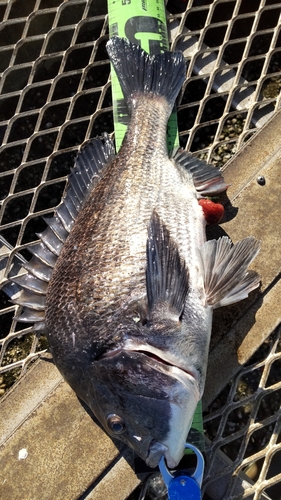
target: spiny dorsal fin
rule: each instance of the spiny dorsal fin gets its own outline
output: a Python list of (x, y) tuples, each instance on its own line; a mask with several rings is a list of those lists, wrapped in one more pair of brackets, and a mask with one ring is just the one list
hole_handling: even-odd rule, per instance
[(173, 157), (173, 160), (178, 164), (185, 168), (192, 176), (195, 188), (199, 195), (204, 196), (212, 196), (220, 193), (224, 191), (229, 187), (224, 181), (223, 176), (220, 170), (214, 166), (205, 162), (206, 161), (200, 160), (189, 153), (180, 148)]
[(155, 313), (160, 312), (168, 319), (179, 321), (181, 315), (183, 311), (189, 285), (188, 280), (188, 271), (184, 262), (180, 257), (177, 246), (170, 236), (169, 231), (161, 221), (157, 213), (153, 211), (150, 222), (148, 232), (147, 247), (146, 251), (147, 255), (147, 260), (146, 281), (148, 305), (150, 316), (155, 316)]
[(113, 143), (107, 134), (103, 134), (103, 141), (97, 138), (90, 141), (83, 145), (76, 158), (74, 167), (71, 172), (68, 179), (68, 185), (65, 196), (56, 211), (57, 218), (61, 221), (63, 227), (69, 233), (77, 217), (78, 213), (88, 194), (99, 180), (101, 176), (101, 172), (103, 167), (108, 161), (114, 157), (115, 152)]
[(12, 302), (23, 307), (23, 312), (16, 321), (35, 323), (34, 329), (39, 330), (44, 329), (45, 306), (45, 298), (47, 290), (47, 285), (51, 277), (53, 269), (66, 239), (87, 196), (101, 177), (101, 171), (103, 167), (115, 154), (114, 145), (108, 135), (104, 134), (103, 141), (97, 138), (90, 141), (82, 147), (76, 158), (75, 165), (69, 177), (65, 196), (56, 211), (53, 218), (45, 219), (48, 226), (44, 232), (38, 235), (41, 241), (28, 249), (33, 255), (32, 260), (22, 265), (29, 272), (22, 276), (10, 279), (24, 288)]
[(200, 250), (206, 297), (207, 304), (215, 308), (228, 305), (239, 301), (247, 297), (251, 291), (259, 286), (260, 276), (255, 271), (247, 270), (249, 265), (259, 252), (260, 244), (254, 237), (250, 236), (232, 245), (231, 241), (228, 237), (224, 236), (216, 240), (206, 241)]

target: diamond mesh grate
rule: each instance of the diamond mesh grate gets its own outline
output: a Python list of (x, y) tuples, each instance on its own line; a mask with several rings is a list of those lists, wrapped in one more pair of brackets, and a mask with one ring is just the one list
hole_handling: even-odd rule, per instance
[[(281, 329), (279, 326), (265, 342), (212, 404), (205, 416), (204, 425), (207, 434), (211, 441), (209, 462), (204, 484), (210, 483), (214, 479), (213, 462), (217, 449), (222, 451), (234, 462), (215, 472), (215, 481), (235, 470), (232, 480), (229, 484), (224, 498), (235, 499), (250, 498), (254, 500), (258, 500), (263, 492), (267, 493), (271, 499), (280, 499), (281, 465), (281, 414), (280, 410), (281, 396)], [(247, 473), (254, 482), (253, 486), (248, 485), (243, 495), (236, 492), (237, 482), (237, 476), (241, 471)]]
[[(85, 140), (105, 130), (112, 133), (113, 128), (109, 74), (109, 64), (105, 48), (107, 28), (106, 2), (64, 1), (26, 1), (25, 3), (18, 1), (0, 5), (2, 20), (0, 34), (0, 62), (2, 74), (0, 86), (0, 133), (2, 145), (0, 149), (0, 168), (1, 272), (2, 285), (7, 293), (7, 277), (19, 272), (21, 259), (30, 258), (26, 250), (39, 237), (35, 235), (45, 227), (40, 217), (52, 213), (52, 208), (59, 203), (65, 186), (66, 178), (74, 161), (78, 146)], [(24, 373), (29, 363), (40, 354), (45, 341), (33, 336), (31, 326), (24, 329), (12, 319), (17, 307), (8, 305), (5, 294), (1, 292), (1, 344), (0, 371), (5, 375), (1, 379), (0, 392), (4, 392), (16, 375)], [(9, 285), (10, 295), (14, 292)]]
[[(105, 0), (25, 0), (0, 2), (0, 136), (1, 140), (0, 155), (0, 313), (1, 319), (0, 394), (4, 392), (28, 366), (47, 347), (45, 339), (34, 336), (31, 324), (24, 327), (12, 319), (19, 309), (9, 302), (7, 296), (15, 294), (18, 290), (8, 282), (8, 277), (19, 273), (23, 259), (30, 259), (28, 248), (38, 240), (37, 234), (46, 228), (42, 216), (51, 215), (60, 200), (79, 145), (86, 140), (105, 131), (112, 134), (113, 126), (109, 63), (105, 47), (108, 36), (107, 8)], [(181, 146), (221, 167), (280, 106), (281, 70), (281, 3), (273, 0), (169, 0), (167, 5), (172, 48), (183, 50), (187, 61), (187, 79), (178, 101), (178, 119)], [(272, 334), (255, 356), (214, 402), (205, 417), (205, 429), (212, 441), (211, 454), (221, 448), (235, 463), (220, 472), (222, 476), (234, 470), (233, 479), (229, 484), (226, 498), (242, 498), (235, 495), (235, 481), (238, 473), (252, 467), (253, 487), (245, 491), (243, 498), (257, 499), (265, 489), (274, 498), (279, 498), (270, 485), (281, 481), (280, 446), (280, 330)], [(208, 484), (213, 479), (212, 460), (205, 479)]]

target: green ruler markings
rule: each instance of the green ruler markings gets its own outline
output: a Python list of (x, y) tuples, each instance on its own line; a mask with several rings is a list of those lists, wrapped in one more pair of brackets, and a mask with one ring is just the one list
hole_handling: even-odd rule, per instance
[[(168, 50), (169, 46), (166, 19), (164, 0), (108, 0), (109, 28), (110, 37), (117, 35), (128, 39), (132, 42), (138, 44), (147, 52), (151, 54), (156, 54)], [(128, 123), (128, 112), (116, 74), (113, 69), (112, 74), (112, 85), (113, 107), (116, 150), (119, 151)], [(169, 151), (172, 151), (175, 147), (179, 145), (176, 112), (171, 115), (168, 125), (167, 136), (167, 146)]]

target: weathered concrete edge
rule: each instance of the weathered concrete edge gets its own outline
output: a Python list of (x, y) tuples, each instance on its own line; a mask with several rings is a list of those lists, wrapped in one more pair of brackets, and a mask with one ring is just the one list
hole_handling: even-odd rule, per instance
[(132, 469), (134, 456), (132, 450), (128, 449), (123, 452), (119, 459), (95, 487), (84, 498), (84, 500), (102, 500), (106, 499), (123, 500), (129, 496), (138, 485), (140, 481)]
[(256, 176), (261, 174), (261, 170), (265, 167), (267, 163), (273, 159), (276, 155), (280, 156), (281, 119), (281, 108), (259, 131), (255, 133), (235, 155), (222, 169), (224, 177), (226, 183), (231, 184), (228, 192), (230, 200), (234, 200), (238, 195)]
[[(46, 353), (43, 357), (35, 362), (26, 373), (5, 395), (2, 399), (0, 405), (0, 415), (1, 427), (0, 446), (8, 442), (10, 438), (30, 417), (49, 397), (55, 395), (61, 384), (66, 384), (53, 362), (51, 354)], [(106, 471), (105, 469), (105, 474), (97, 484), (93, 483), (93, 488), (90, 487), (88, 493), (81, 491), (81, 493), (86, 500), (110, 499), (119, 500), (124, 500), (138, 485), (140, 481), (133, 471), (133, 453), (128, 449), (118, 455), (117, 460), (114, 456), (112, 463)]]
[(53, 363), (51, 355), (46, 353), (41, 360), (37, 360), (29, 369), (23, 377), (18, 380), (2, 399), (0, 403), (1, 427), (0, 446), (5, 442), (28, 417), (42, 402), (63, 380), (61, 375)]

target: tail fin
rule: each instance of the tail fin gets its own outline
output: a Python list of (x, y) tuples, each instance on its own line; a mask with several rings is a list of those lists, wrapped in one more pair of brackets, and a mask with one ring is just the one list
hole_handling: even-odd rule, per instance
[(115, 70), (121, 86), (125, 99), (130, 100), (136, 93), (153, 94), (165, 97), (172, 108), (179, 91), (185, 79), (186, 70), (184, 58), (182, 52), (165, 52), (161, 54), (150, 56), (139, 46), (132, 43), (126, 39), (114, 36), (107, 43), (107, 51), (111, 62)]

